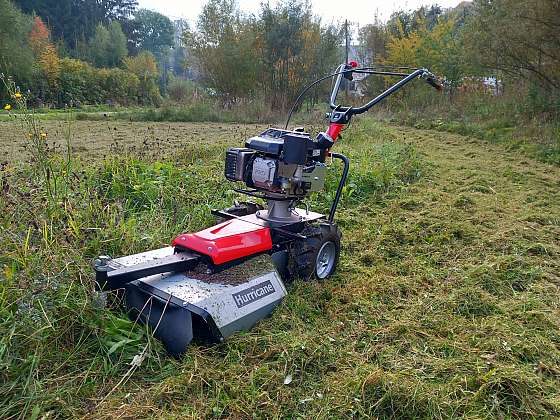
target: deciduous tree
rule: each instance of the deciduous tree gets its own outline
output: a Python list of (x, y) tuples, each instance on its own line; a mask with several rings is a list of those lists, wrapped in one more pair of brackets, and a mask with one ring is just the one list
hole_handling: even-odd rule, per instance
[(139, 80), (139, 94), (138, 101), (143, 104), (156, 104), (161, 100), (160, 96), (157, 81), (159, 74), (155, 57), (149, 51), (144, 51), (133, 57), (127, 57), (123, 60), (126, 69), (131, 73), (137, 76)]
[(99, 24), (94, 35), (90, 41), (89, 45), (91, 61), (95, 65), (99, 67), (115, 67), (121, 65), (123, 60), (127, 55), (127, 40), (118, 22), (113, 20), (107, 27)]
[(232, 103), (239, 99), (253, 96), (258, 87), (258, 69), (259, 63), (254, 43), (258, 42), (256, 29), (254, 23), (249, 20), (243, 18), (234, 0), (210, 0), (204, 7), (198, 19), (196, 30), (185, 33), (185, 41), (192, 53), (193, 63), (196, 67), (200, 81), (213, 90), (220, 96), (225, 104)]
[(134, 29), (134, 36), (135, 46), (137, 50), (145, 50), (149, 51), (160, 61), (168, 55), (173, 44), (174, 29), (173, 24), (169, 18), (159, 13), (145, 9), (141, 9), (134, 13), (133, 25)]
[(124, 28), (125, 32), (129, 35), (129, 21), (132, 14), (136, 9), (138, 0), (14, 0), (15, 4), (24, 12), (31, 15), (36, 14), (51, 28), (54, 41), (62, 40), (68, 49), (73, 51), (77, 49), (79, 43), (89, 39), (94, 35), (98, 24), (108, 25), (112, 21), (118, 21)]
[(469, 53), (468, 60), (477, 63), (489, 71), (500, 70), (511, 77), (519, 79), (528, 78), (543, 87), (543, 91), (554, 90), (557, 94), (560, 89), (560, 2), (556, 0), (476, 0), (473, 14), (467, 25), (465, 33), (465, 44)]
[[(31, 72), (33, 60), (33, 54), (28, 41), (28, 35), (32, 26), (32, 19), (22, 13), (8, 0), (0, 0), (0, 71), (5, 74), (14, 76), (16, 83), (20, 84), (29, 82), (31, 77)], [(0, 96), (6, 96), (5, 87), (0, 82)]]

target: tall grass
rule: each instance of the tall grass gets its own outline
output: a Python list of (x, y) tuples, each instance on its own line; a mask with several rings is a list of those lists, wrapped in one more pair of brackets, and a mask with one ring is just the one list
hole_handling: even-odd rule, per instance
[[(403, 417), (426, 418), (463, 417), (553, 417), (558, 415), (558, 344), (556, 274), (560, 249), (554, 239), (560, 219), (554, 187), (555, 173), (533, 161), (530, 174), (525, 165), (513, 160), (504, 166), (495, 160), (505, 152), (467, 143), (473, 153), (486, 154), (474, 160), (442, 147), (441, 141), (463, 142), (463, 137), (411, 130), (401, 132), (372, 120), (355, 121), (335, 147), (351, 158), (351, 174), (336, 218), (344, 234), (344, 252), (338, 276), (322, 284), (295, 281), (281, 308), (252, 332), (232, 337), (227, 343), (209, 348), (193, 346), (181, 361), (170, 359), (147, 330), (119, 310), (118, 294), (105, 298), (95, 293), (91, 262), (98, 254), (123, 255), (167, 245), (177, 233), (203, 228), (214, 222), (208, 209), (228, 206), (237, 197), (223, 179), (223, 152), (232, 142), (227, 136), (204, 137), (174, 154), (158, 155), (150, 148), (84, 160), (70, 153), (71, 147), (56, 153), (42, 135), (40, 121), (30, 120), (37, 128), (38, 138), (30, 140), (28, 122), (22, 124), (32, 159), (0, 168), (0, 418), (74, 417), (89, 415), (227, 417), (249, 417), (262, 414), (279, 417)], [(312, 196), (310, 202), (315, 210), (327, 211), (341, 172), (335, 164), (328, 174), (328, 193)], [(66, 143), (71, 146), (74, 133), (70, 123)], [(292, 384), (283, 385), (288, 374), (294, 378)]]
[(77, 120), (103, 120), (108, 118), (112, 119), (139, 122), (143, 121), (156, 122), (215, 122), (248, 123), (267, 123), (278, 121), (283, 113), (272, 111), (266, 103), (257, 99), (233, 104), (227, 107), (218, 101), (207, 98), (201, 98), (184, 103), (168, 102), (159, 108), (155, 108), (105, 113), (83, 113), (77, 114)]

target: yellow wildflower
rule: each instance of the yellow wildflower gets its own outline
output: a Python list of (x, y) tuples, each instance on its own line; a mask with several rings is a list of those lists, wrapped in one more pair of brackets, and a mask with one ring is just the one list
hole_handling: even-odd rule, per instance
[(43, 132), (40, 133), (41, 139), (45, 140), (47, 137), (47, 133)]
[(23, 95), (19, 92), (16, 92), (14, 96), (16, 99), (20, 99), (22, 96)]
[(9, 104), (6, 104), (4, 107), (4, 108), (6, 111), (10, 111), (12, 108), (13, 107)]

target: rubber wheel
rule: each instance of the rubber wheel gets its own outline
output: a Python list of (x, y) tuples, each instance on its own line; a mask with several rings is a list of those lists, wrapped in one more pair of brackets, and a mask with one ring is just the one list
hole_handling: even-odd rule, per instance
[(307, 239), (294, 241), (289, 248), (289, 259), (288, 268), (291, 278), (299, 277), (305, 280), (322, 280), (328, 278), (335, 272), (339, 259), (341, 234), (338, 228), (335, 224), (324, 223), (319, 225), (311, 225), (307, 227), (300, 233), (308, 238)]

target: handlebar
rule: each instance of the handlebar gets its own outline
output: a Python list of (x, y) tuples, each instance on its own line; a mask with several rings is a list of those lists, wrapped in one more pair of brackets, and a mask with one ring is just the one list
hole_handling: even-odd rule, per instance
[[(413, 70), (413, 73), (405, 73), (397, 71), (387, 71), (372, 67), (357, 67), (357, 62), (351, 62), (347, 64), (341, 64), (334, 73), (327, 75), (316, 80), (308, 85), (301, 91), (290, 109), (285, 125), (285, 129), (288, 129), (289, 122), (293, 113), (306, 93), (314, 86), (330, 78), (336, 77), (330, 98), (329, 104), (332, 111), (329, 116), (332, 123), (348, 123), (353, 115), (364, 113), (372, 107), (417, 77), (423, 77), (430, 85), (439, 90), (443, 88), (437, 81), (436, 77), (426, 69), (422, 69), (406, 67), (390, 67), (394, 70)], [(350, 81), (354, 72), (360, 74), (375, 75), (394, 76), (403, 78), (401, 80), (361, 107), (346, 107), (336, 104), (336, 100), (340, 87), (341, 82), (343, 77)]]
[[(330, 98), (330, 106), (333, 111), (343, 111), (345, 115), (350, 116), (363, 113), (367, 111), (372, 107), (403, 87), (403, 86), (418, 77), (424, 78), (426, 82), (438, 90), (442, 90), (442, 85), (438, 83), (436, 77), (426, 69), (410, 69), (415, 71), (411, 73), (407, 73), (392, 71), (376, 70), (378, 69), (370, 67), (356, 68), (349, 64), (341, 64), (337, 69), (335, 74), (338, 74), (333, 87)], [(335, 103), (340, 89), (340, 85), (343, 77), (348, 80), (352, 80), (352, 73), (363, 74), (370, 74), (401, 77), (401, 80), (390, 87), (379, 95), (360, 107), (343, 107)]]

